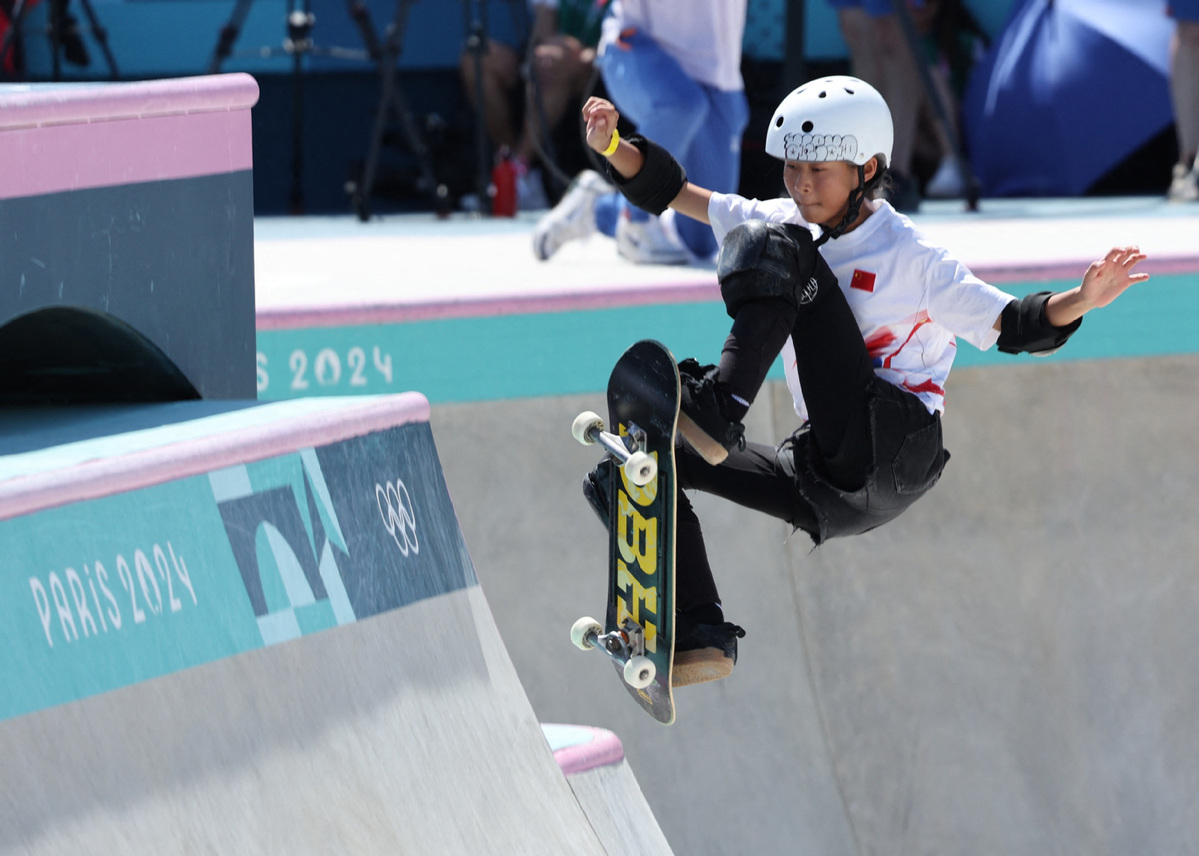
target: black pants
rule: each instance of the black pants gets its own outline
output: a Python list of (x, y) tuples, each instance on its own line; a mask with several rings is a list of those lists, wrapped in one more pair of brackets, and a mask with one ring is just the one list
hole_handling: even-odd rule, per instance
[[(788, 335), (794, 344), (798, 374), (810, 418), (800, 442), (782, 449), (750, 442), (744, 450), (733, 449), (723, 464), (711, 466), (683, 442), (676, 451), (678, 482), (676, 556), (677, 606), (680, 611), (720, 601), (709, 563), (700, 523), (683, 489), (700, 489), (778, 518), (808, 533), (817, 544), (828, 536), (866, 530), (897, 515), (936, 481), (947, 457), (942, 448), (939, 421), (913, 396), (877, 379), (853, 311), (834, 280), (832, 288), (822, 288), (817, 299), (802, 307), (778, 298), (749, 301), (738, 308), (721, 359), (721, 379), (734, 395), (752, 403)], [(924, 442), (904, 443), (912, 435)]]
[(721, 602), (708, 558), (700, 521), (683, 489), (698, 489), (790, 523), (811, 532), (816, 523), (813, 510), (797, 489), (794, 477), (778, 464), (775, 447), (749, 442), (744, 450), (733, 449), (724, 464), (711, 466), (685, 442), (676, 447), (676, 465), (679, 489), (676, 501), (676, 609), (683, 612), (698, 606)]

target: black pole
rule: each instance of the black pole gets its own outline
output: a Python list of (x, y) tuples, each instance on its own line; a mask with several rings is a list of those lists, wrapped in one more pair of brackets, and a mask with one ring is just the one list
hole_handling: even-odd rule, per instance
[(61, 27), (63, 23), (65, 0), (50, 0), (49, 21), (52, 62), (52, 80), (56, 82), (61, 81), (61, 60), (60, 56), (61, 40)]
[(310, 0), (304, 0), (302, 8), (292, 8), (287, 20), (288, 35), (284, 48), (292, 55), (292, 83), (293, 99), (291, 180), (289, 194), (289, 212), (294, 215), (302, 214), (304, 210), (303, 177), (304, 103), (304, 57), (312, 48), (312, 28), (315, 20), (310, 8)]
[(215, 74), (219, 72), (223, 63), (230, 56), (250, 11), (253, 0), (237, 0), (235, 7), (230, 18), (222, 28), (219, 34), (217, 44), (207, 70), (209, 74)]
[(484, 95), (482, 66), (487, 47), (487, 0), (463, 0), (468, 13), (466, 49), (475, 57), (474, 80), (476, 95), (475, 104), (476, 124), (476, 192), (478, 196), (480, 208), (479, 213), (484, 213), (487, 202), (490, 179), (489, 147), (484, 125)]
[(805, 16), (805, 0), (786, 0), (785, 9), (785, 43), (786, 47), (785, 52), (782, 82), (784, 95), (807, 81), (808, 77), (804, 52)]
[(99, 46), (109, 69), (111, 80), (118, 80), (120, 76), (114, 55), (108, 43), (107, 31), (103, 26), (95, 12), (90, 0), (80, 0), (83, 11), (89, 22), (89, 28), (95, 40)]
[[(16, 37), (19, 29), (22, 25), (26, 7), (26, 0), (16, 0), (11, 7), (5, 5), (6, 14), (9, 19), (9, 26), (0, 42), (0, 67), (5, 62), (11, 51), (15, 51)], [(14, 62), (14, 69), (19, 71), (16, 67), (18, 63)]]

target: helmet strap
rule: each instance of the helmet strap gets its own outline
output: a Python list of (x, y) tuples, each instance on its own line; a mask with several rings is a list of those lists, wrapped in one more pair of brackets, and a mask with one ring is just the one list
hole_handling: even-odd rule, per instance
[(846, 214), (837, 225), (829, 229), (823, 228), (820, 237), (813, 243), (818, 247), (828, 240), (840, 237), (850, 225), (856, 221), (859, 215), (861, 206), (865, 198), (866, 186), (864, 171), (864, 165), (858, 165), (858, 185), (850, 192)]

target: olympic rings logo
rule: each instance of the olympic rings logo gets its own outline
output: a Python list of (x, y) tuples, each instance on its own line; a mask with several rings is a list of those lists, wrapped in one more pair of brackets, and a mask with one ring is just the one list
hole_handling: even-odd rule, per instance
[(397, 478), (394, 482), (376, 483), (376, 499), (384, 527), (392, 537), (404, 557), (419, 553), (419, 545), (416, 529), (416, 520), (409, 493), (402, 480)]

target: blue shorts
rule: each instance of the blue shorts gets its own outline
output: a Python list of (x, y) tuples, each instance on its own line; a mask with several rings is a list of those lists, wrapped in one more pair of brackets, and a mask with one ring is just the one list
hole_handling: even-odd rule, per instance
[(882, 17), (894, 14), (894, 6), (892, 0), (825, 0), (830, 7), (838, 10), (860, 8), (872, 17)]
[(1169, 0), (1167, 8), (1167, 14), (1177, 20), (1192, 22), (1199, 22), (1199, 0)]

